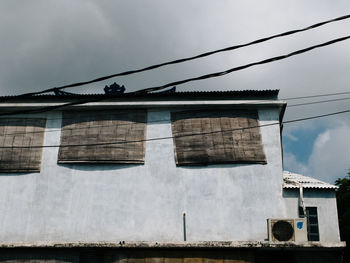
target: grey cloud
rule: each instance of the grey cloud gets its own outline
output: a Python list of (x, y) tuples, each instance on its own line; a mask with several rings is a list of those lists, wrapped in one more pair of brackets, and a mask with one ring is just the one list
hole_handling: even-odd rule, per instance
[[(327, 0), (293, 1), (268, 0), (262, 1), (250, 1), (168, 0), (94, 1), (90, 0), (70, 1), (38, 0), (34, 1), (2, 0), (0, 12), (0, 87), (1, 95), (13, 95), (31, 91), (36, 91), (73, 82), (88, 80), (101, 76), (149, 65), (249, 41), (262, 37), (301, 27), (346, 14), (346, 10), (350, 10), (350, 2), (346, 0), (331, 2)], [(285, 60), (244, 70), (224, 77), (190, 83), (177, 88), (181, 90), (281, 89), (280, 97), (292, 97), (312, 94), (329, 93), (349, 90), (350, 45), (348, 41)], [(252, 47), (216, 55), (205, 59), (111, 80), (72, 90), (74, 92), (101, 93), (104, 85), (117, 82), (126, 86), (129, 91), (218, 71), (289, 52), (349, 34), (350, 21), (342, 21), (315, 30), (273, 41)], [(285, 120), (350, 108), (350, 101), (287, 109)], [(288, 126), (283, 132), (292, 132), (309, 124), (297, 124)], [(336, 117), (350, 121), (349, 115)]]
[[(331, 5), (324, 1), (310, 1), (318, 5), (308, 6), (304, 3), (282, 3), (278, 1), (265, 1), (263, 5), (250, 1), (175, 1), (158, 1), (35, 1), (20, 7), (12, 1), (5, 1), (5, 7), (1, 12), (6, 15), (0, 31), (6, 44), (1, 47), (3, 57), (0, 76), (1, 89), (3, 93), (19, 94), (23, 90), (36, 90), (71, 82), (89, 79), (99, 76), (194, 54), (238, 43), (242, 43), (260, 37), (302, 26), (325, 19), (343, 14), (347, 3), (339, 2), (337, 9), (332, 2), (332, 10), (326, 9)], [(147, 85), (161, 84), (170, 81), (226, 69), (238, 65), (290, 51), (296, 48), (307, 46), (309, 38), (304, 35), (264, 44), (256, 47), (224, 54), (195, 62), (174, 66), (148, 73), (117, 79), (124, 82), (132, 89), (143, 88)], [(289, 95), (300, 91), (296, 87), (298, 83), (309, 83), (319, 91), (322, 86), (310, 81), (310, 75), (302, 71), (313, 60), (310, 58), (323, 56), (320, 51), (319, 55), (306, 55), (302, 57), (269, 65), (257, 67), (222, 78), (185, 85), (179, 89), (250, 89), (281, 88), (281, 94)], [(94, 92), (105, 83), (101, 83), (80, 90)], [(326, 41), (333, 32), (325, 29), (321, 34)], [(340, 22), (337, 27), (340, 32), (349, 27)], [(313, 66), (320, 77), (325, 69)], [(340, 50), (349, 52), (349, 46), (341, 46)], [(314, 37), (316, 33), (309, 33)], [(334, 55), (323, 51), (330, 56)]]

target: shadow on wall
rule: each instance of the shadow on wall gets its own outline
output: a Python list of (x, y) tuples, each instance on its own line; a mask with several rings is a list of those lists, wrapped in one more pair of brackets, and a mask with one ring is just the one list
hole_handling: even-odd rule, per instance
[[(327, 189), (304, 189), (304, 198), (335, 198), (335, 191), (332, 189), (333, 190)], [(283, 189), (283, 198), (299, 198), (299, 189), (295, 188), (297, 189)]]
[(193, 170), (216, 168), (214, 169), (221, 168), (234, 168), (245, 167), (253, 165), (260, 165), (258, 164), (248, 164), (250, 163), (245, 164), (239, 163), (241, 164), (217, 164), (199, 165), (195, 165), (189, 166), (191, 165), (185, 166), (177, 166), (177, 168), (186, 169), (195, 169)]
[(143, 164), (113, 164), (109, 163), (103, 164), (91, 164), (84, 163), (80, 164), (58, 164), (56, 165), (61, 166), (69, 169), (73, 169), (81, 171), (111, 171), (113, 170), (128, 169), (143, 166)]
[(4, 177), (15, 176), (23, 176), (35, 174), (39, 175), (41, 173), (39, 172), (30, 172), (24, 173), (26, 172), (20, 173), (15, 172), (13, 173), (0, 173), (0, 177)]

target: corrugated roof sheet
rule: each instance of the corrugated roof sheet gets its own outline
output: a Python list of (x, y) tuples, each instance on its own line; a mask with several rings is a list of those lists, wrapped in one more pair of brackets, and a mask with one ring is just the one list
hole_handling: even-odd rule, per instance
[(284, 171), (283, 174), (283, 188), (299, 188), (300, 185), (304, 188), (327, 189), (337, 189), (338, 187), (322, 181), (309, 177), (294, 173), (288, 171)]
[[(142, 97), (180, 97), (203, 96), (235, 96), (239, 97), (246, 96), (252, 97), (257, 96), (277, 96), (280, 90), (232, 90), (230, 91), (191, 91), (168, 93), (149, 93), (129, 94), (127, 93), (118, 95), (101, 93), (97, 94), (76, 94), (62, 95), (46, 94), (36, 95), (31, 98), (110, 98)], [(6, 96), (0, 96), (0, 98), (5, 99), (16, 99), (17, 95), (10, 95)]]

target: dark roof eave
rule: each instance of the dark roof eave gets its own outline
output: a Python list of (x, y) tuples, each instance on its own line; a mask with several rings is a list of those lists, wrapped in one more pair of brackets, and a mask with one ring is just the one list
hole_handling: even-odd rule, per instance
[(130, 98), (137, 99), (167, 99), (172, 100), (181, 98), (182, 99), (243, 99), (247, 98), (252, 99), (277, 99), (278, 94), (280, 90), (236, 90), (234, 91), (189, 91), (185, 92), (165, 93), (127, 94), (114, 95), (106, 94), (75, 94), (63, 95), (45, 94), (19, 98), (18, 96), (0, 96), (0, 102), (14, 101), (33, 100), (38, 101), (47, 99), (52, 100), (59, 100), (82, 99), (113, 99), (130, 100)]

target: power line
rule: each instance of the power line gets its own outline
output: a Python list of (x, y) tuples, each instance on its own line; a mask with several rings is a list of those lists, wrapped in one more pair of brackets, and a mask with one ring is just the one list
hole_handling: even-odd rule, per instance
[(73, 102), (67, 103), (60, 105), (44, 107), (38, 109), (26, 110), (17, 111), (1, 113), (0, 116), (6, 116), (22, 114), (41, 113), (50, 111), (66, 107), (70, 106), (79, 105), (91, 102), (97, 102), (110, 98), (100, 98), (98, 99), (80, 100)]
[[(283, 55), (274, 57), (256, 62), (250, 63), (245, 65), (232, 68), (224, 71), (203, 75), (198, 77), (190, 78), (182, 80), (169, 83), (164, 85), (151, 87), (132, 92), (126, 94), (140, 94), (157, 91), (173, 86), (184, 84), (190, 82), (223, 76), (238, 71), (254, 66), (259, 65), (265, 64), (285, 59), (293, 56), (302, 54), (312, 50), (347, 40), (350, 36), (346, 36), (340, 38), (334, 39), (330, 41), (319, 44), (295, 51), (288, 54)], [(32, 110), (11, 112), (5, 113), (0, 114), (0, 116), (5, 116), (19, 114), (33, 113), (37, 113), (49, 111), (69, 106), (85, 104), (85, 103), (102, 101), (111, 98), (106, 97), (104, 98), (95, 99), (91, 100), (82, 100), (68, 103), (56, 106), (42, 107), (44, 108)]]
[(149, 66), (139, 69), (131, 70), (101, 77), (92, 80), (80, 82), (75, 83), (53, 88), (48, 89), (38, 92), (34, 92), (22, 94), (16, 97), (23, 97), (36, 95), (68, 88), (76, 87), (85, 85), (106, 80), (112, 78), (120, 76), (124, 76), (151, 70), (168, 65), (182, 63), (188, 61), (197, 59), (209, 56), (218, 53), (230, 51), (241, 48), (253, 45), (271, 40), (275, 38), (282, 37), (302, 32), (316, 28), (320, 27), (329, 23), (349, 19), (350, 15), (345, 15), (336, 18), (325, 21), (320, 22), (307, 27), (301, 29), (297, 29), (274, 35), (267, 37), (262, 38), (243, 44), (236, 45), (212, 51), (207, 52), (197, 55), (189, 57), (174, 60), (162, 63)]
[(341, 95), (350, 94), (350, 92), (339, 92), (337, 93), (332, 93), (316, 95), (301, 96), (297, 97), (283, 98), (280, 100), (292, 100), (305, 99), (319, 97), (328, 96), (332, 96)]
[(231, 68), (227, 70), (209, 74), (203, 75), (198, 77), (190, 78), (182, 80), (169, 83), (161, 86), (157, 86), (136, 91), (135, 94), (143, 93), (152, 92), (167, 88), (173, 86), (184, 84), (189, 82), (207, 79), (217, 77), (223, 76), (229, 74), (233, 72), (242, 70), (253, 66), (265, 64), (277, 61), (288, 58), (293, 56), (302, 54), (312, 50), (340, 42), (349, 39), (350, 35), (343, 37), (339, 38), (326, 42), (295, 51), (288, 54), (283, 55), (274, 57), (267, 59), (251, 63), (241, 66)]
[[(23, 132), (19, 132), (4, 134), (7, 135), (22, 135), (27, 134), (44, 133), (57, 132), (61, 132), (62, 130), (63, 129), (67, 131), (68, 130), (72, 131), (75, 130), (83, 130), (93, 128), (99, 128), (110, 127), (114, 126), (117, 127), (121, 126), (130, 125), (128, 122), (127, 124), (105, 125), (100, 125), (85, 127), (68, 128), (64, 128), (45, 130), (41, 131)], [(327, 100), (312, 102), (296, 104), (291, 105), (287, 105), (288, 108), (293, 107), (309, 105), (339, 101), (346, 100), (350, 100), (350, 96), (346, 98), (342, 98)], [(161, 122), (170, 121), (169, 117), (166, 119), (161, 119), (149, 121), (146, 121), (147, 125), (149, 123), (157, 123)], [(63, 118), (45, 118), (45, 120), (74, 120), (77, 118), (65, 118), (61, 117)], [(242, 105), (248, 104), (250, 105), (259, 104), (257, 103), (250, 102), (248, 103), (243, 103), (239, 105)], [(96, 117), (100, 116), (104, 116), (107, 114), (94, 114), (91, 116)], [(12, 121), (16, 123), (16, 119), (21, 119), (22, 118), (16, 118)], [(194, 110), (200, 110), (205, 108), (197, 108)], [(4, 119), (10, 121), (11, 123), (11, 119)], [(45, 117), (40, 117), (43, 118)], [(0, 120), (1, 122), (1, 117)]]
[(350, 112), (350, 110), (346, 110), (344, 111), (340, 111), (326, 114), (315, 116), (308, 117), (296, 119), (287, 121), (284, 121), (281, 123), (286, 124), (296, 122), (308, 120), (320, 118), (325, 117), (341, 114), (347, 113)]
[(69, 147), (88, 147), (109, 145), (113, 145), (129, 143), (133, 143), (151, 141), (157, 141), (176, 138), (195, 136), (212, 134), (226, 132), (230, 132), (240, 130), (244, 130), (263, 127), (275, 125), (286, 124), (303, 121), (331, 116), (350, 112), (350, 110), (343, 110), (345, 111), (340, 111), (326, 114), (307, 117), (291, 120), (287, 121), (270, 123), (271, 124), (258, 125), (250, 127), (243, 127), (232, 129), (217, 131), (197, 133), (193, 133), (184, 135), (172, 136), (154, 138), (138, 140), (127, 141), (111, 142), (102, 143), (88, 144), (81, 144), (59, 145), (54, 145), (20, 146), (4, 146), (0, 147), (0, 149), (14, 149), (21, 148), (19, 149), (28, 148), (46, 148)]
[(287, 107), (294, 107), (299, 106), (310, 105), (324, 103), (339, 101), (345, 100), (349, 100), (350, 98), (350, 97), (346, 97), (348, 98), (342, 98), (334, 99), (319, 101), (305, 103), (301, 103), (297, 104), (287, 105)]
[[(337, 93), (331, 93), (315, 95), (302, 96), (285, 98), (278, 98), (278, 100), (294, 100), (303, 99), (320, 97), (329, 96), (335, 96), (339, 95), (350, 94), (350, 92), (339, 92)], [(64, 119), (60, 117), (58, 118), (48, 118), (42, 117), (45, 118), (47, 120), (61, 120)], [(18, 114), (24, 113), (22, 114), (27, 114), (32, 113), (27, 110), (22, 110), (24, 111), (17, 111), (21, 113)], [(94, 114), (94, 116), (105, 116), (105, 114)], [(247, 104), (258, 104), (258, 102), (254, 103), (255, 102), (247, 102)], [(66, 120), (73, 119), (77, 119), (75, 118), (63, 118)], [(293, 107), (293, 105), (289, 105), (286, 107)], [(7, 116), (7, 113), (4, 113), (4, 116)], [(329, 102), (334, 101), (330, 99)], [(338, 99), (333, 100), (335, 101), (338, 100)], [(15, 117), (18, 118), (22, 118), (20, 117)], [(324, 101), (324, 102), (328, 102), (328, 101)], [(36, 111), (38, 110), (34, 110), (32, 111)], [(0, 116), (2, 115), (0, 112)], [(321, 102), (318, 103), (322, 103), (322, 100)], [(304, 104), (307, 105), (308, 103)], [(339, 99), (339, 100), (343, 100), (341, 99)], [(244, 104), (246, 103), (241, 103)], [(13, 114), (8, 114), (11, 115)], [(0, 119), (1, 121), (1, 117)]]

